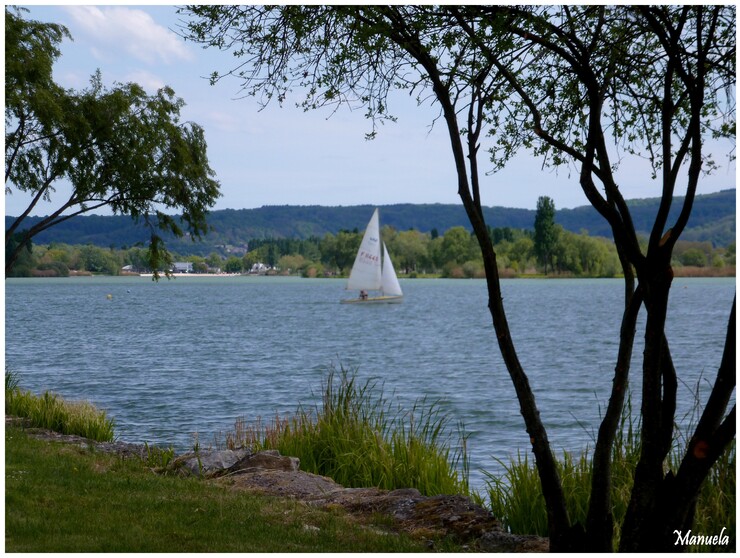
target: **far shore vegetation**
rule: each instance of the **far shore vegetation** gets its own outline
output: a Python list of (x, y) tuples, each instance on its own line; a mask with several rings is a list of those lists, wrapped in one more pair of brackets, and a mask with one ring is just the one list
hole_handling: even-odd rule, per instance
[[(191, 263), (193, 273), (213, 273), (246, 274), (258, 269), (261, 274), (313, 277), (345, 277), (349, 272), (361, 239), (361, 231), (354, 230), (305, 239), (258, 239), (250, 241), (248, 247), (237, 254), (224, 255), (213, 251), (209, 256), (172, 253), (173, 261)], [(613, 241), (606, 238), (572, 233), (555, 224), (554, 241), (548, 252), (547, 262), (542, 260), (534, 231), (507, 227), (489, 229), (496, 252), (500, 275), (505, 278), (526, 277), (621, 277), (621, 268)], [(416, 230), (398, 231), (390, 227), (384, 227), (382, 233), (399, 276), (407, 278), (441, 277), (448, 278), (484, 278), (482, 257), (476, 239), (463, 227), (453, 227), (441, 234), (435, 230), (427, 234)], [(135, 275), (152, 272), (147, 265), (147, 247), (108, 248), (92, 245), (51, 244), (35, 245), (21, 255), (11, 276), (24, 277), (64, 277), (78, 275)], [(709, 241), (679, 241), (674, 251), (672, 265), (676, 276), (691, 277), (735, 276), (736, 245), (715, 246)]]
[[(112, 456), (30, 440), (18, 426), (6, 427), (6, 551), (257, 551), (285, 550), (286, 546), (275, 546), (277, 540), (297, 551), (419, 552), (428, 549), (418, 541), (402, 536), (372, 535), (337, 512), (309, 511), (296, 504), (252, 495), (237, 496), (199, 482), (150, 474), (162, 463), (127, 462)], [(394, 407), (374, 383), (358, 384), (355, 373), (330, 369), (325, 380), (322, 405), (310, 410), (299, 409), (294, 417), (253, 424), (237, 418), (233, 430), (214, 438), (215, 447), (277, 449), (284, 455), (299, 457), (302, 470), (328, 476), (347, 487), (416, 488), (425, 494), (464, 494), (489, 509), (513, 533), (547, 535), (546, 511), (535, 467), (526, 455), (503, 465), (504, 475), (487, 474), (486, 495), (471, 490), (468, 483), (467, 439), (461, 426), (453, 437), (447, 419), (434, 404), (419, 402), (410, 413)], [(31, 425), (102, 441), (113, 440), (113, 421), (89, 403), (69, 403), (48, 392), (39, 397), (20, 389), (18, 375), (6, 370), (6, 414), (27, 418)], [(714, 467), (702, 489), (697, 506), (695, 528), (697, 532), (726, 534), (729, 545), (694, 550), (726, 552), (735, 550), (736, 451), (734, 442)], [(621, 524), (631, 492), (631, 468), (639, 453), (639, 429), (626, 413), (612, 459), (616, 477), (613, 489), (615, 522)], [(558, 464), (566, 482), (569, 511), (577, 521), (587, 508), (592, 465), (587, 451), (577, 455), (563, 453)], [(240, 521), (239, 516), (260, 517), (261, 528), (242, 534), (244, 529), (194, 520), (193, 510), (209, 511), (226, 522)], [(54, 533), (48, 532), (49, 517), (35, 502), (52, 502), (52, 510), (77, 510), (54, 518)], [(138, 536), (127, 536), (132, 518), (140, 517), (141, 506), (147, 507), (148, 525), (133, 524)], [(672, 467), (682, 448), (676, 447), (665, 466)], [(308, 536), (302, 524), (321, 526), (317, 533)], [(170, 453), (150, 447), (150, 458)], [(166, 507), (149, 505), (161, 498), (170, 502)], [(94, 524), (100, 533), (116, 533), (114, 537), (95, 536)], [(112, 499), (120, 504), (111, 508), (104, 503)], [(193, 450), (202, 452), (203, 446), (197, 443)]]

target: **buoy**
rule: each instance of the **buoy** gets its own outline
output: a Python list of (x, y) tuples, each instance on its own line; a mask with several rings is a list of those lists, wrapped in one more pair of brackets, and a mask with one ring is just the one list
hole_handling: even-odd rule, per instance
[(113, 297), (112, 294), (108, 294), (107, 297), (108, 300), (112, 300)]

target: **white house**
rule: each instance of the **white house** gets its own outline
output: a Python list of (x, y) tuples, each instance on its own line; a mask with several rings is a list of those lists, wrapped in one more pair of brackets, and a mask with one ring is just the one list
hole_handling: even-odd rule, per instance
[(193, 264), (190, 262), (174, 262), (172, 270), (173, 273), (193, 273)]

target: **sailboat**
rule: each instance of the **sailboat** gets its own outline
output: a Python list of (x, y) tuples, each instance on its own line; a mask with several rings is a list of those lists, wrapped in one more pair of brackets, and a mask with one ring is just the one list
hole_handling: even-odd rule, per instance
[[(380, 238), (379, 213), (376, 207), (366, 229), (347, 283), (346, 289), (359, 291), (359, 297), (341, 300), (341, 303), (356, 303), (360, 304), (375, 303), (395, 303), (403, 301), (403, 293), (384, 242)], [(367, 291), (377, 291), (377, 295), (370, 296)]]

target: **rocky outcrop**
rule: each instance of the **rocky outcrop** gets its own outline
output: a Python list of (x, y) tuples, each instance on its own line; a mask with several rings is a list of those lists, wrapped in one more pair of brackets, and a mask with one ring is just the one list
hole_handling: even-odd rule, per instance
[(451, 535), (474, 550), (486, 552), (546, 552), (550, 548), (547, 539), (530, 536), (515, 536), (505, 532), (489, 511), (461, 495), (422, 496), (417, 489), (382, 490), (375, 488), (345, 488), (329, 478), (299, 470), (298, 458), (282, 456), (276, 451), (267, 451), (252, 454), (243, 450), (236, 452), (226, 450), (184, 455), (173, 462), (172, 468), (181, 472), (185, 470), (204, 476), (232, 489), (253, 491), (296, 499), (316, 507), (341, 507), (360, 521), (378, 514), (392, 518), (397, 529), (431, 541)]

